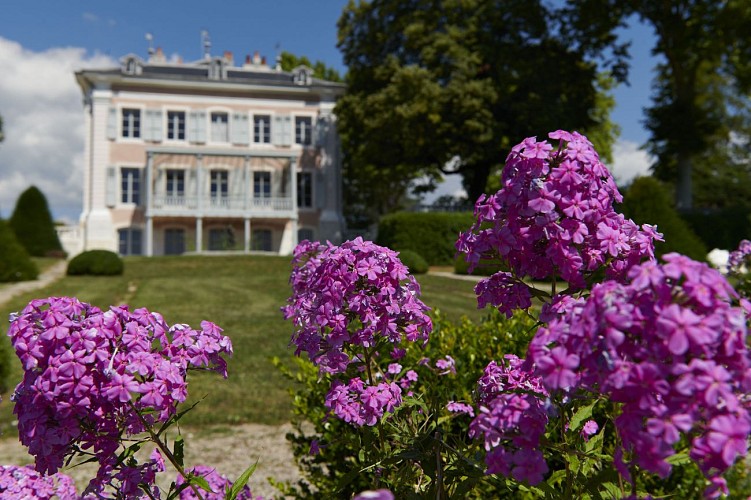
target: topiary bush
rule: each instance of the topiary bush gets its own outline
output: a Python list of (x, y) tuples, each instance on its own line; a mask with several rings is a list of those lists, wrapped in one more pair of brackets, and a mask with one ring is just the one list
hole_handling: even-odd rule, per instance
[(407, 266), (411, 274), (424, 274), (428, 272), (429, 266), (426, 260), (417, 252), (410, 250), (402, 250), (399, 254), (399, 258), (403, 264)]
[(19, 241), (31, 256), (52, 256), (59, 255), (63, 250), (55, 229), (53, 220), (45, 197), (38, 188), (31, 186), (19, 196), (9, 222)]
[(443, 265), (453, 265), (456, 251), (454, 245), (459, 233), (471, 225), (473, 221), (472, 213), (421, 213), (399, 212), (382, 217), (379, 223), (378, 234), (376, 241), (379, 245), (385, 246), (397, 251), (410, 250), (417, 252), (432, 266)]
[(38, 275), (38, 269), (36, 265), (30, 258), (23, 246), (19, 243), (14, 232), (5, 220), (0, 220), (0, 282), (13, 282), (31, 280), (36, 279)]
[(681, 253), (699, 261), (706, 261), (708, 250), (702, 241), (679, 215), (672, 204), (668, 193), (658, 180), (652, 177), (637, 177), (623, 195), (623, 202), (620, 209), (624, 215), (638, 224), (647, 224), (656, 225), (659, 232), (663, 234), (665, 242), (655, 242), (655, 254), (658, 258), (670, 252), (676, 252)]
[(67, 272), (68, 275), (119, 275), (123, 273), (124, 267), (123, 261), (116, 253), (106, 250), (88, 250), (76, 256), (68, 263)]

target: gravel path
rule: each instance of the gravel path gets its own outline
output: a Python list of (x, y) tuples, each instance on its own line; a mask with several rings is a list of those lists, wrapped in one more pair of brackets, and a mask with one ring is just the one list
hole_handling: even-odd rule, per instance
[[(202, 429), (199, 437), (185, 432), (185, 466), (202, 464), (213, 467), (231, 479), (235, 479), (250, 465), (258, 461), (257, 469), (248, 483), (253, 494), (269, 498), (280, 494), (268, 482), (267, 478), (271, 477), (278, 481), (286, 481), (295, 482), (299, 477), (292, 453), (284, 436), (293, 429), (289, 424), (274, 426), (254, 424), (246, 424), (237, 426)], [(8, 438), (0, 440), (0, 464), (23, 465), (33, 463), (25, 448), (16, 440)], [(80, 493), (96, 473), (96, 466), (91, 463), (63, 471), (72, 476)], [(161, 486), (166, 489), (175, 476), (168, 463)], [(147, 457), (153, 448), (146, 446), (143, 451)]]

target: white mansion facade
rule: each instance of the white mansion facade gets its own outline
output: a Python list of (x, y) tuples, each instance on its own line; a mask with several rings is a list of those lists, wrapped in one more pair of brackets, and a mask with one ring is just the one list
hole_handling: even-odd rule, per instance
[(269, 67), (257, 55), (236, 67), (230, 53), (192, 63), (168, 63), (160, 50), (145, 61), (134, 55), (124, 57), (120, 68), (77, 71), (76, 78), (83, 93), (85, 113), (84, 196), (81, 223), (81, 250), (108, 249), (124, 255), (158, 255), (220, 251), (267, 251), (289, 255), (300, 239), (340, 241), (344, 230), (342, 211), (340, 154), (333, 110), (337, 98), (345, 91), (342, 84), (313, 79), (311, 69), (302, 66), (289, 73)]

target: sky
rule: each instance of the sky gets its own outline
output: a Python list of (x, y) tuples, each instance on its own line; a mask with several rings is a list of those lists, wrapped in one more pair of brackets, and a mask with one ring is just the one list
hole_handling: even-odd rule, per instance
[[(229, 0), (167, 2), (134, 0), (125, 2), (82, 0), (25, 0), (4, 5), (0, 18), (0, 114), (6, 139), (0, 145), (0, 218), (8, 218), (20, 193), (34, 184), (46, 195), (54, 219), (74, 223), (80, 217), (82, 202), (84, 129), (82, 97), (73, 74), (77, 69), (118, 66), (120, 58), (130, 53), (146, 58), (149, 45), (145, 35), (150, 32), (154, 47), (161, 47), (168, 58), (182, 57), (185, 62), (200, 59), (203, 53), (201, 32), (209, 32), (212, 56), (232, 51), (237, 64), (256, 51), (271, 62), (281, 50), (308, 57), (312, 61), (320, 60), (342, 72), (346, 71), (337, 47), (336, 24), (347, 0)], [(642, 108), (649, 105), (650, 88), (655, 60), (649, 53), (654, 40), (649, 28), (632, 21), (632, 27), (623, 31), (624, 40), (632, 40), (630, 86), (621, 85), (614, 92), (617, 104), (611, 119), (622, 128), (611, 170), (620, 184), (626, 183), (636, 175), (648, 172), (649, 158), (640, 148), (649, 136), (642, 126)], [(441, 194), (455, 194), (460, 188), (459, 178), (452, 175), (432, 198)]]

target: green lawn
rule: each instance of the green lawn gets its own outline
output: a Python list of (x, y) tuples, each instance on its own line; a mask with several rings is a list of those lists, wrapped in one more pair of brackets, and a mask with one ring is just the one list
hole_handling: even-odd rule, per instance
[[(128, 302), (132, 309), (143, 307), (162, 313), (168, 323), (186, 323), (197, 328), (203, 318), (217, 323), (232, 340), (235, 354), (229, 362), (229, 378), (224, 380), (214, 374), (191, 373), (189, 392), (192, 399), (205, 398), (185, 419), (188, 424), (227, 424), (248, 422), (278, 424), (288, 420), (290, 408), (287, 382), (269, 362), (274, 355), (289, 360), (294, 353), (288, 347), (292, 324), (283, 320), (279, 309), (289, 295), (288, 279), (290, 268), (289, 257), (245, 256), (228, 256), (214, 257), (185, 256), (181, 257), (126, 258), (125, 274), (117, 277), (64, 277), (49, 287), (18, 297), (0, 307), (0, 315), (6, 319), (9, 313), (23, 308), (31, 299), (52, 296), (69, 295), (101, 307)], [(485, 313), (476, 309), (472, 282), (442, 277), (422, 275), (418, 279), (422, 286), (424, 301), (433, 308), (439, 308), (446, 318), (456, 319), (465, 314), (476, 320)], [(0, 404), (0, 430), (6, 435), (13, 434), (11, 407), (7, 393)], [(21, 375), (20, 365), (14, 356), (11, 387)]]

